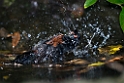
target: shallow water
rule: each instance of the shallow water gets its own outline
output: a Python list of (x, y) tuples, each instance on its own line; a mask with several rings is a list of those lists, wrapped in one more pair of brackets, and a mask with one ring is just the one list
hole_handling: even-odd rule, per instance
[[(11, 51), (12, 53), (15, 51), (19, 51), (21, 52), (25, 50), (27, 51), (31, 49), (39, 40), (42, 40), (59, 33), (67, 33), (71, 28), (71, 30), (76, 29), (78, 30), (81, 36), (80, 44), (78, 46), (70, 55), (72, 55), (71, 59), (78, 58), (84, 58), (88, 60), (89, 61), (93, 62), (97, 61), (96, 57), (100, 57), (99, 56), (97, 49), (98, 48), (102, 46), (113, 45), (123, 44), (123, 33), (120, 27), (119, 23), (119, 19), (118, 19), (121, 8), (115, 5), (113, 5), (105, 1), (101, 0), (99, 0), (96, 4), (89, 8), (84, 10), (83, 15), (83, 16), (76, 18), (71, 14), (71, 8), (75, 5), (82, 5), (79, 0), (77, 2), (69, 0), (68, 1), (64, 0), (61, 1), (63, 2), (59, 2), (52, 0), (49, 3), (49, 0), (42, 0), (44, 1), (36, 0), (15, 0), (12, 5), (8, 7), (4, 7), (0, 6), (0, 28), (5, 28), (7, 34), (8, 33), (13, 33), (18, 31), (21, 35), (21, 40), (20, 40), (18, 45), (13, 49), (11, 45), (11, 39), (2, 37), (0, 39), (0, 50), (3, 51)], [(63, 71), (59, 71), (61, 70), (56, 68), (42, 67), (22, 66), (23, 67), (9, 66), (3, 66), (2, 64), (0, 71), (0, 81), (13, 83), (14, 82), (20, 82), (32, 80), (45, 81), (49, 82), (50, 81), (55, 81), (60, 82), (61, 80), (74, 79), (90, 79), (106, 77), (117, 77), (121, 74), (119, 72), (109, 69), (105, 67), (96, 68), (84, 74), (82, 74), (78, 75), (76, 72), (81, 69), (76, 67), (75, 67), (69, 70)], [(7, 80), (3, 78), (6, 76)], [(108, 72), (105, 71), (108, 70)], [(65, 69), (67, 68), (62, 68)]]

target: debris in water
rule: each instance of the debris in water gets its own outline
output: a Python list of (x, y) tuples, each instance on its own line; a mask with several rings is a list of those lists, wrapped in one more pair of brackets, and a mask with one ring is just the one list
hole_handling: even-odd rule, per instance
[(6, 29), (4, 28), (0, 28), (0, 37), (7, 37), (8, 33)]
[(98, 48), (98, 50), (100, 54), (109, 55), (114, 54), (122, 48), (124, 47), (121, 45), (113, 45), (109, 46), (100, 48)]
[(8, 34), (7, 37), (12, 37), (12, 45), (13, 49), (19, 42), (20, 38), (20, 33), (18, 32), (16, 32), (12, 34)]

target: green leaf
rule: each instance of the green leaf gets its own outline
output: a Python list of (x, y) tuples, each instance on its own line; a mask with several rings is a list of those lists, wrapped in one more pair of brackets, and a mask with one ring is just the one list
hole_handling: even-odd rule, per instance
[(122, 7), (122, 10), (120, 14), (120, 25), (124, 33), (124, 7)]
[(84, 7), (85, 9), (94, 4), (98, 1), (96, 0), (86, 0), (84, 4)]
[(6, 7), (8, 7), (13, 4), (15, 0), (4, 0), (3, 5)]
[(124, 0), (106, 0), (109, 2), (115, 4), (124, 4)]

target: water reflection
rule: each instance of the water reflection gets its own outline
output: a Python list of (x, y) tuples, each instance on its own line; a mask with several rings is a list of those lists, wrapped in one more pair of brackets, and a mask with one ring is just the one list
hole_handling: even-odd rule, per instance
[[(26, 66), (18, 67), (14, 67), (10, 66), (12, 67), (3, 67), (5, 68), (1, 71), (0, 72), (1, 74), (0, 79), (1, 77), (0, 81), (5, 82), (3, 81), (11, 83), (16, 82), (21, 83), (27, 81), (38, 81), (53, 82), (61, 82), (65, 80), (75, 80), (88, 79), (92, 80), (90, 79), (106, 78), (112, 75), (114, 77), (116, 77), (120, 75), (120, 73), (113, 70), (108, 69), (107, 67), (103, 67), (95, 68), (94, 69), (82, 74), (77, 73), (79, 69), (79, 68), (74, 67), (76, 68), (72, 70), (67, 71), (69, 70), (68, 69), (69, 67), (64, 70), (63, 72), (62, 68), (63, 69), (61, 66), (61, 71), (59, 68), (55, 68), (49, 67), (50, 68), (40, 67), (36, 67)], [(7, 78), (4, 77), (6, 76)]]

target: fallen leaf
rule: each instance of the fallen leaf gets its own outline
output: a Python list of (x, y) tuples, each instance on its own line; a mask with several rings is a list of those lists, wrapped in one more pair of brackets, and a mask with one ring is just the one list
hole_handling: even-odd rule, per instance
[(7, 37), (12, 37), (12, 45), (13, 49), (19, 42), (20, 38), (20, 33), (18, 32), (16, 32), (12, 34), (8, 34)]
[(110, 62), (108, 63), (113, 62), (118, 60), (122, 60), (120, 59), (124, 58), (123, 56), (118, 56), (116, 57), (115, 57), (111, 59), (107, 62)]
[(6, 51), (0, 50), (0, 54), (4, 54), (11, 53), (11, 51), (4, 50)]
[(118, 45), (116, 46), (107, 46), (111, 49), (110, 50), (109, 54), (115, 54), (118, 50), (119, 52), (120, 48), (124, 47), (122, 45)]
[(3, 79), (6, 80), (10, 77), (11, 74), (3, 76)]
[(98, 50), (100, 54), (108, 55), (115, 54), (118, 50), (119, 52), (120, 48), (124, 47), (121, 45), (113, 45), (111, 46), (104, 47), (102, 48), (98, 48)]
[(71, 60), (64, 63), (66, 64), (70, 64), (79, 65), (88, 64), (89, 62), (85, 60), (81, 59), (73, 59), (75, 60)]
[(87, 66), (89, 67), (100, 66), (105, 64), (105, 62), (94, 62), (96, 63), (92, 63)]
[(0, 28), (0, 37), (7, 37), (7, 33), (8, 34), (5, 28)]
[(83, 15), (84, 11), (83, 7), (81, 7), (77, 5), (76, 4), (73, 8), (72, 12), (70, 13), (75, 17), (81, 17)]

